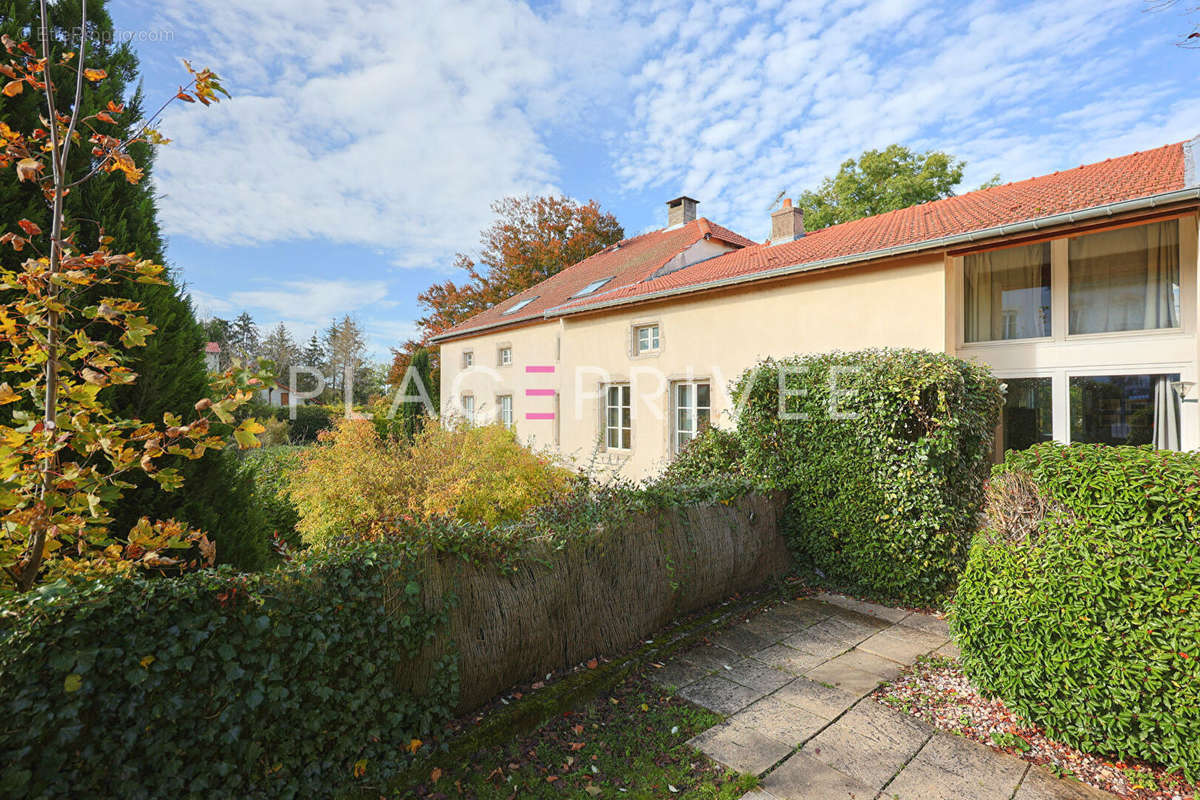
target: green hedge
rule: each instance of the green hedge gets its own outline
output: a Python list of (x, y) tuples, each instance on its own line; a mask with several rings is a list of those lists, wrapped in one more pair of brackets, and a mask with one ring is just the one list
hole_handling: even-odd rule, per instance
[(197, 573), (174, 579), (114, 579), (79, 585), (53, 584), (4, 606), (0, 629), (0, 797), (324, 797), (353, 781), (356, 763), (367, 781), (385, 776), (380, 770), (398, 763), (412, 737), (423, 737), (435, 722), (447, 718), (457, 698), (457, 671), (452, 658), (443, 659), (427, 683), (407, 688), (401, 669), (445, 624), (445, 609), (427, 613), (419, 606), (420, 581), (403, 549), (364, 543), (262, 574)]
[[(977, 538), (958, 589), (952, 621), (967, 673), (981, 689), (1004, 699), (1017, 713), (1045, 727), (1051, 735), (1085, 750), (1134, 756), (1200, 775), (1200, 455), (1129, 447), (1047, 444), (1009, 455), (997, 469), (989, 495), (989, 526)], [(1049, 507), (1039, 525), (1020, 524), (1013, 508)]]
[(302, 549), (303, 544), (296, 528), (299, 521), (299, 513), (287, 493), (287, 482), (289, 471), (297, 467), (303, 447), (282, 445), (247, 452), (243, 457), (242, 470), (254, 487), (253, 501), (260, 509), (266, 521), (268, 536), (278, 535), (293, 551)]
[[(831, 586), (887, 601), (921, 604), (939, 603), (963, 567), (980, 507), (990, 445), (1001, 403), (999, 385), (985, 367), (937, 353), (907, 349), (874, 349), (848, 353), (838, 352), (762, 362), (743, 376), (734, 394), (743, 405), (737, 430), (745, 451), (745, 470), (768, 489), (782, 489), (791, 493), (784, 531), (801, 564), (807, 563)], [(836, 400), (837, 414), (830, 413), (831, 400)]]
[(709, 426), (685, 446), (679, 454), (669, 463), (662, 476), (661, 481), (683, 485), (689, 485), (707, 482), (723, 477), (740, 476), (744, 473), (743, 466), (744, 450), (736, 432)]

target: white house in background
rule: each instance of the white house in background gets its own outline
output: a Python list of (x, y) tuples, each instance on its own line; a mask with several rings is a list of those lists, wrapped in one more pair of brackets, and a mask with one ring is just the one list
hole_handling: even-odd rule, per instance
[(219, 343), (210, 341), (206, 343), (205, 350), (205, 361), (207, 372), (214, 373), (220, 371), (220, 362), (221, 348)]
[(706, 424), (730, 424), (732, 405), (727, 384), (764, 357), (881, 346), (925, 348), (983, 362), (1008, 385), (998, 444), (1005, 450), (1047, 440), (1200, 448), (1197, 313), (1198, 234), (1200, 190), (1195, 157), (1199, 138), (809, 232), (790, 201), (771, 215), (771, 239), (758, 244), (695, 215), (697, 201), (684, 197), (669, 202), (668, 227), (620, 242), (448, 330), (434, 340), (440, 346), (442, 413), (511, 423), (522, 438), (586, 465), (600, 463), (635, 478), (655, 473)]
[[(271, 406), (281, 408), (288, 407), (290, 399), (290, 391), (289, 387), (282, 384), (277, 381), (273, 381), (269, 386), (256, 392), (256, 397), (259, 401)], [(298, 405), (304, 405), (307, 401), (302, 399)]]

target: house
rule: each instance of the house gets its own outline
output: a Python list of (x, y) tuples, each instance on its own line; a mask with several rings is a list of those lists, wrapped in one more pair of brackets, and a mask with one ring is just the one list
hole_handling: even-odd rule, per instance
[(787, 202), (771, 215), (771, 238), (758, 244), (696, 215), (696, 201), (686, 197), (670, 201), (667, 227), (612, 246), (440, 335), (443, 412), (480, 421), (499, 419), (536, 446), (550, 446), (579, 463), (599, 463), (633, 478), (653, 474), (705, 425), (730, 423), (729, 383), (763, 357), (880, 346), (928, 348), (983, 362), (1008, 386), (998, 442), (1004, 450), (1045, 440), (1143, 444), (1186, 450), (1200, 447), (1200, 394), (1197, 389), (1197, 243), (1200, 182), (1195, 159), (1199, 138), (805, 233), (801, 211)]
[(211, 373), (220, 372), (221, 348), (219, 342), (206, 342), (205, 351), (205, 363), (207, 371)]
[[(258, 401), (270, 406), (278, 408), (285, 408), (289, 406), (290, 396), (290, 391), (289, 387), (277, 381), (271, 381), (266, 387), (255, 392), (255, 396)], [(298, 405), (305, 405), (308, 401), (303, 399), (298, 402)]]

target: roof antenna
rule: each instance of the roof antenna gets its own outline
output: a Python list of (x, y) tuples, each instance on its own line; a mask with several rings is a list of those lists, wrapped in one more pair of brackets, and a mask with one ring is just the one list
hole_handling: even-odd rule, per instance
[(787, 191), (785, 187), (785, 189), (781, 190), (769, 205), (767, 212), (773, 212), (780, 201), (785, 195)]

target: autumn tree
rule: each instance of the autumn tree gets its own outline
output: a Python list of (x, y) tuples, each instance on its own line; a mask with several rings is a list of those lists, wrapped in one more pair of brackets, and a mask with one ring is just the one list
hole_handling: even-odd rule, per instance
[[(859, 158), (846, 160), (835, 175), (825, 178), (816, 191), (803, 191), (797, 202), (804, 212), (805, 229), (810, 231), (849, 221), (887, 212), (950, 196), (962, 179), (965, 162), (941, 151), (933, 150), (919, 153), (899, 144), (893, 144), (882, 150), (867, 150)], [(996, 185), (1000, 176), (995, 176), (981, 188)]]
[(364, 335), (358, 323), (349, 315), (345, 315), (341, 320), (334, 320), (326, 331), (324, 336), (325, 352), (328, 359), (327, 366), (330, 388), (339, 392), (344, 389), (346, 374), (354, 376), (362, 365), (366, 347)]
[(463, 253), (456, 254), (454, 267), (466, 274), (466, 280), (450, 280), (432, 285), (417, 297), (425, 314), (417, 320), (418, 337), (395, 350), (389, 382), (395, 384), (402, 379), (413, 353), (437, 334), (621, 240), (625, 233), (616, 218), (593, 201), (583, 204), (562, 196), (507, 197), (492, 205), (497, 218), (481, 235), (480, 252), (477, 260)]
[[(32, 187), (48, 218), (48, 230), (27, 217), (10, 222), (16, 229), (0, 234), (0, 243), (28, 256), (17, 266), (0, 266), (0, 335), (8, 347), (0, 403), (8, 408), (0, 430), (0, 590), (27, 590), (49, 572), (175, 569), (213, 562), (213, 546), (203, 534), (175, 521), (140, 520), (127, 531), (113, 532), (108, 508), (122, 495), (125, 477), (143, 471), (167, 489), (179, 487), (179, 470), (158, 464), (167, 455), (196, 459), (224, 444), (218, 426), (233, 422), (233, 410), (248, 401), (257, 379), (243, 371), (225, 373), (213, 387), (217, 399), (198, 397), (191, 423), (169, 412), (160, 424), (118, 416), (103, 399), (113, 391), (134, 385), (138, 377), (128, 363), (128, 350), (143, 346), (155, 330), (140, 302), (110, 293), (128, 282), (164, 286), (164, 267), (149, 259), (113, 249), (113, 238), (100, 231), (95, 250), (84, 249), (78, 221), (67, 216), (67, 197), (98, 176), (117, 175), (134, 185), (145, 175), (135, 158), (139, 146), (166, 143), (153, 126), (165, 105), (126, 137), (117, 122), (128, 109), (114, 99), (90, 114), (83, 103), (88, 90), (108, 78), (106, 69), (87, 65), (88, 45), (95, 38), (85, 4), (80, 2), (77, 49), (66, 49), (53, 32), (48, 3), (42, 0), (33, 30), (41, 50), (4, 32), (0, 40), (9, 60), (0, 62), (6, 99), (39, 96), (45, 112), (40, 126), (25, 131), (18, 117), (0, 122), (0, 168), (15, 167), (16, 178)], [(180, 100), (211, 105), (224, 91), (215, 75), (187, 67), (193, 79), (175, 95)], [(259, 424), (247, 419), (234, 433), (240, 446), (255, 446)], [(70, 157), (81, 150), (90, 154), (81, 166)]]

